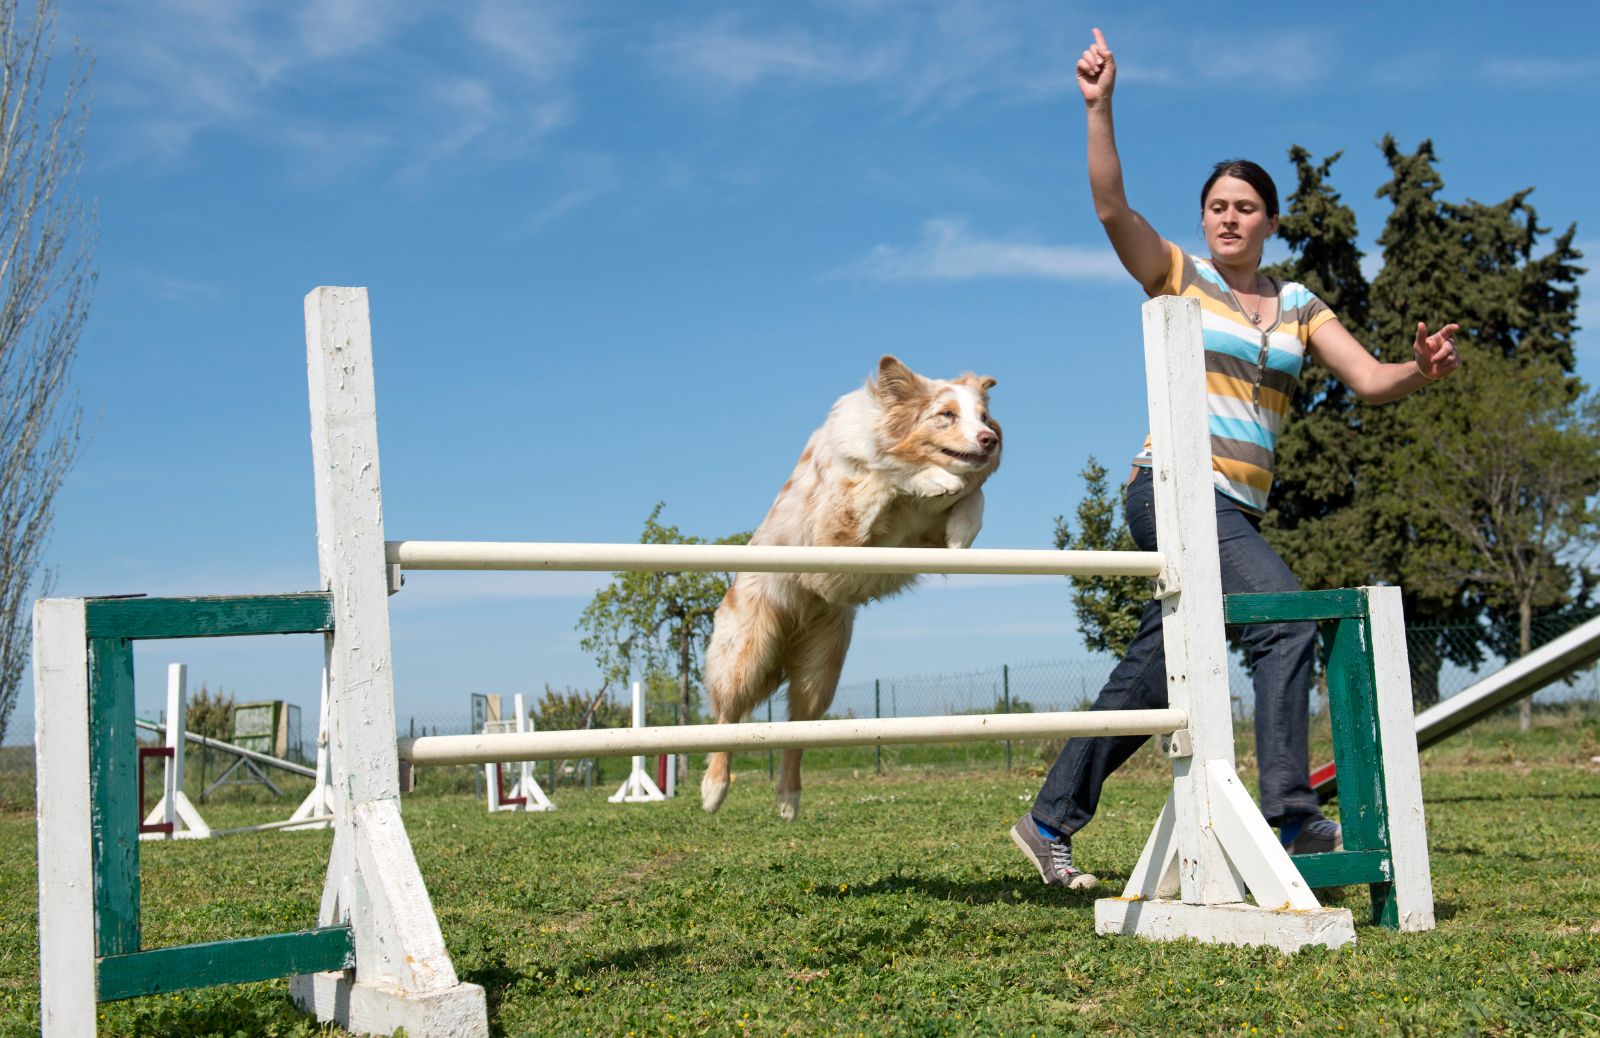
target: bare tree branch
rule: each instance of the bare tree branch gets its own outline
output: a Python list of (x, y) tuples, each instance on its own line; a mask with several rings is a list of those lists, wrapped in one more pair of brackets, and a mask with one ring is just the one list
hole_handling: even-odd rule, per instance
[(96, 238), (94, 214), (75, 193), (88, 110), (89, 56), (75, 44), (72, 72), (53, 92), (49, 74), (55, 39), (55, 0), (36, 0), (29, 13), (18, 0), (0, 0), (0, 740), (7, 729), (30, 649), (31, 599), (48, 592), (51, 576), (41, 568), (54, 499), (78, 452), (81, 410), (71, 389), (71, 368), (89, 309), (95, 278), (91, 263)]

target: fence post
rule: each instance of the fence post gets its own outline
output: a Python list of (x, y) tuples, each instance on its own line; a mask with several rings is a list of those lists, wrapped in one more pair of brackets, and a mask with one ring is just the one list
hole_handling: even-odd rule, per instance
[[(874, 718), (881, 718), (881, 679), (874, 679)], [(882, 748), (880, 744), (875, 747), (875, 764), (876, 774), (882, 775)]]
[[(775, 776), (774, 759), (774, 755), (773, 751), (769, 749), (768, 754), (768, 760), (769, 780), (774, 780)], [(767, 722), (772, 722), (772, 699), (769, 697), (766, 702), (767, 712)]]
[[(1009, 682), (1009, 664), (1002, 664), (1003, 713), (1010, 714), (1011, 706)], [(1005, 742), (1005, 767), (1008, 774), (1012, 769), (1012, 743), (1008, 738)]]

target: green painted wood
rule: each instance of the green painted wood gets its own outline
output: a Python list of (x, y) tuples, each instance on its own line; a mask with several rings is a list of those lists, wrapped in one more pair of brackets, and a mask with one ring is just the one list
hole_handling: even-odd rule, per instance
[(90, 678), (89, 688), (90, 788), (96, 943), (99, 956), (136, 952), (140, 945), (139, 825), (137, 744), (135, 734), (133, 659), (131, 642), (117, 638), (89, 638)]
[(1372, 907), (1371, 923), (1392, 930), (1399, 931), (1399, 918), (1398, 905), (1393, 882), (1371, 883), (1369, 889)]
[(1309, 886), (1315, 889), (1361, 883), (1386, 883), (1392, 876), (1392, 864), (1388, 851), (1345, 851), (1293, 856), (1291, 859)]
[(1340, 818), (1344, 844), (1350, 850), (1387, 850), (1388, 831), (1382, 768), (1369, 626), (1365, 620), (1346, 619), (1324, 628), (1329, 707), (1341, 804)]
[(1274, 593), (1238, 593), (1225, 596), (1225, 623), (1232, 624), (1321, 621), (1367, 616), (1366, 596), (1361, 589), (1334, 589), (1330, 590)]
[(324, 591), (274, 595), (171, 598), (90, 599), (86, 604), (88, 633), (92, 637), (115, 637), (137, 639), (199, 637), (326, 632), (334, 628), (331, 594)]
[(251, 982), (307, 973), (345, 970), (355, 966), (354, 940), (349, 926), (340, 926), (299, 932), (155, 949), (100, 959), (97, 969), (97, 1000), (108, 1001), (219, 984)]

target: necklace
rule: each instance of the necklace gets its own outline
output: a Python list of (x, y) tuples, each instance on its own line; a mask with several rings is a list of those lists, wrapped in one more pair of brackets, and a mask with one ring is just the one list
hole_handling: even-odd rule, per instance
[[(1224, 283), (1227, 287), (1236, 307), (1249, 320), (1251, 324), (1259, 327), (1262, 313), (1262, 295), (1258, 293), (1256, 299), (1256, 306), (1254, 310), (1247, 309), (1240, 300), (1239, 295), (1224, 277)], [(1259, 274), (1253, 282), (1255, 286), (1259, 284)]]

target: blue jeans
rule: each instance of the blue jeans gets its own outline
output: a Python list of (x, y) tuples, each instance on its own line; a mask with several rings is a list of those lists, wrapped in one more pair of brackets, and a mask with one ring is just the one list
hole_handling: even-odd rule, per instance
[[(1315, 628), (1313, 623), (1243, 625), (1240, 629), (1254, 665), (1255, 717), (1261, 812), (1275, 826), (1294, 816), (1319, 810), (1309, 782), (1308, 714)], [(1070, 739), (1053, 764), (1035, 801), (1033, 815), (1067, 835), (1078, 831), (1094, 816), (1104, 781), (1150, 737), (1146, 736), (1109, 736)], [(1215, 497), (1223, 593), (1299, 591), (1293, 573), (1260, 536), (1259, 521), (1219, 492)], [(1146, 604), (1135, 639), (1092, 705), (1095, 710), (1149, 709), (1168, 706), (1160, 603), (1153, 600)], [(1140, 550), (1156, 551), (1153, 479), (1148, 468), (1141, 468), (1124, 493), (1125, 521)]]

